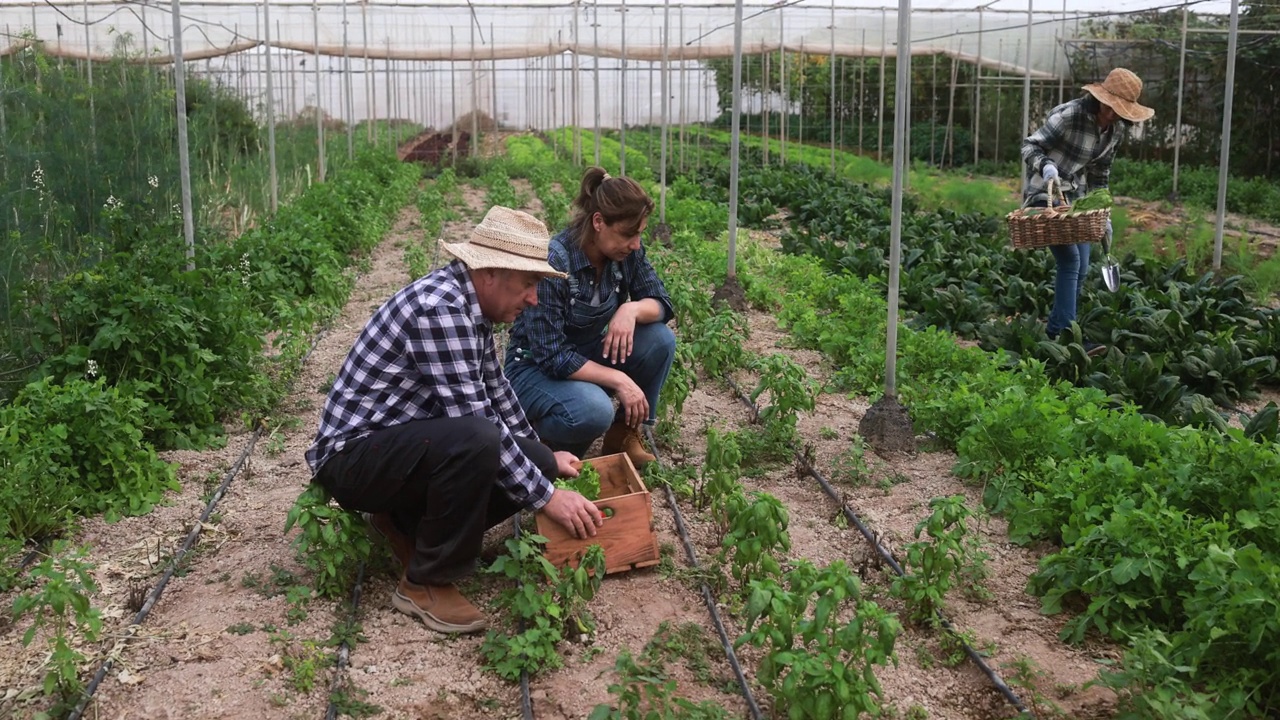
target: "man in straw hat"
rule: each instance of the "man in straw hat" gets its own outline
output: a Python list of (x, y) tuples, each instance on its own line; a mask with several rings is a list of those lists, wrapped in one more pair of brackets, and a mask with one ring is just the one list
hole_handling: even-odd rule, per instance
[[(1111, 71), (1103, 82), (1084, 85), (1085, 95), (1056, 107), (1050, 112), (1045, 125), (1023, 141), (1022, 154), (1027, 176), (1023, 207), (1048, 207), (1048, 183), (1056, 179), (1068, 201), (1080, 198), (1092, 189), (1107, 188), (1111, 166), (1118, 148), (1134, 123), (1146, 121), (1154, 115), (1154, 110), (1137, 103), (1143, 86), (1141, 79), (1129, 69), (1117, 68)], [(1049, 245), (1056, 262), (1054, 301), (1046, 333), (1053, 339), (1075, 322), (1079, 292), (1088, 269), (1090, 244)], [(1087, 342), (1087, 349), (1094, 355), (1104, 348)], [(1106, 230), (1108, 242), (1113, 231), (1109, 221)]]
[(374, 313), (346, 358), (328, 396), (314, 443), (305, 454), (314, 476), (345, 509), (363, 511), (374, 528), (388, 539), (403, 574), (392, 598), (393, 606), (443, 633), (472, 633), (485, 627), (485, 618), (453, 585), (473, 571), (485, 531), (522, 509), (544, 513), (578, 537), (594, 536), (603, 519), (595, 505), (578, 493), (553, 487), (553, 477), (577, 475), (578, 458), (567, 452), (554, 452), (539, 442), (504, 374), (495, 351), (493, 324), (512, 322), (524, 309), (537, 303), (537, 285), (543, 277), (564, 277), (547, 263), (549, 236), (545, 226), (527, 213), (494, 206), (465, 242), (439, 244), (455, 260), (401, 289)]

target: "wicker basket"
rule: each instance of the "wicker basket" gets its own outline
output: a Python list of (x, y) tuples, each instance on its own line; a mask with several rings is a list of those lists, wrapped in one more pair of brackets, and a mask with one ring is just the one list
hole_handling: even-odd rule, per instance
[(1072, 213), (1057, 182), (1051, 182), (1048, 188), (1052, 204), (1056, 190), (1056, 199), (1062, 202), (1055, 207), (1020, 208), (1005, 216), (1013, 246), (1017, 249), (1028, 249), (1059, 245), (1097, 242), (1101, 240), (1110, 217), (1110, 208), (1083, 211)]

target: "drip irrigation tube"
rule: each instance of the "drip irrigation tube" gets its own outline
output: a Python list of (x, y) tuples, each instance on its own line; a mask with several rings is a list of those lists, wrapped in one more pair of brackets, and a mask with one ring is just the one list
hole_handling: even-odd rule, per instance
[[(523, 720), (534, 720), (528, 672), (527, 669), (522, 669), (520, 678), (521, 696), (521, 708)], [(513, 529), (514, 537), (518, 540), (521, 534), (520, 528), (522, 513), (517, 513), (513, 520)], [(517, 622), (517, 633), (523, 633), (525, 628), (523, 618)]]
[[(898, 576), (905, 576), (905, 571), (888, 550), (881, 544), (876, 536), (841, 498), (831, 485), (808, 460), (804, 455), (792, 449), (795, 458), (805, 469), (806, 473), (815, 479), (830, 498), (840, 506), (845, 518), (855, 526), (880, 557), (889, 565)], [(982, 657), (957, 631), (952, 623), (939, 611), (935, 611), (935, 616), (944, 630), (949, 633), (960, 643), (969, 659), (981, 670), (1005, 699), (1022, 715), (1029, 718), (1035, 718), (1032, 713), (993, 668), (988, 665)], [(755, 404), (727, 374), (724, 378), (740, 401), (752, 411), (754, 419), (759, 420), (760, 410)]]
[(158, 600), (171, 578), (199, 537), (205, 524), (232, 481), (247, 461), (262, 432), (262, 428), (258, 428), (252, 434), (240, 457), (227, 473), (222, 483), (210, 499), (201, 515), (191, 529), (177, 554), (173, 556), (168, 566), (140, 609), (101, 665), (85, 690), (82, 698), (68, 716), (68, 720), (79, 720), (100, 684), (114, 664), (115, 657), (129, 639), (134, 635)]
[[(719, 614), (714, 597), (705, 581), (700, 581), (701, 592), (729, 663), (736, 677), (742, 694), (747, 703), (753, 720), (762, 720), (762, 713), (752, 693)], [(669, 485), (664, 485), (666, 497), (672, 510), (677, 529), (691, 564), (696, 570), (700, 567), (695, 550), (689, 537), (682, 515), (675, 497)], [(658, 448), (650, 427), (646, 425), (645, 430), (649, 444), (655, 456), (655, 463), (661, 464)]]
[[(344, 638), (338, 652), (334, 680), (331, 685), (328, 704), (325, 716), (326, 720), (336, 720), (338, 709), (334, 700), (335, 693), (341, 686), (344, 670), (349, 662), (351, 647), (348, 639)], [(350, 616), (352, 621), (356, 619), (362, 594), (362, 587), (366, 568), (366, 564), (362, 562), (359, 567), (351, 598), (351, 612)]]
[[(135, 633), (159, 599), (171, 578), (201, 533), (205, 524), (224, 495), (231, 482), (246, 463), (262, 433), (263, 427), (258, 427), (253, 431), (245, 448), (235, 463), (228, 471), (222, 483), (212, 496), (179, 550), (131, 622), (98, 669), (84, 691), (82, 698), (67, 716), (67, 720), (80, 720), (100, 684), (112, 667), (117, 654)], [(299, 366), (303, 368), (325, 334), (322, 330), (317, 336), (299, 362)]]

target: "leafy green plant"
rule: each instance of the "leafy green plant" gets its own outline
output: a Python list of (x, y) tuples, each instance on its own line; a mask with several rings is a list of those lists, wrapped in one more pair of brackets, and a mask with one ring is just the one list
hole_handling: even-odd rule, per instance
[(742, 455), (735, 433), (722, 433), (713, 426), (707, 426), (706, 431), (706, 452), (694, 498), (695, 504), (700, 510), (711, 506), (722, 528), (726, 526), (728, 521), (726, 505), (732, 495), (741, 493), (741, 486), (738, 479), (741, 473), (740, 467)]
[(736, 495), (742, 502), (731, 505), (729, 513), (729, 528), (721, 543), (720, 564), (728, 563), (733, 578), (744, 592), (752, 579), (781, 576), (782, 564), (791, 548), (790, 536), (787, 531), (789, 520), (786, 508), (776, 497), (764, 492), (753, 492), (749, 503), (742, 495)]
[(14, 597), (12, 610), (16, 621), (30, 616), (31, 624), (22, 636), (23, 646), (29, 646), (39, 632), (44, 631), (50, 650), (48, 665), (43, 681), (43, 693), (56, 699), (55, 715), (69, 708), (79, 697), (82, 685), (78, 677), (79, 666), (87, 659), (73, 645), (74, 633), (89, 641), (96, 641), (101, 630), (101, 614), (90, 603), (90, 596), (98, 590), (91, 575), (92, 565), (82, 560), (86, 553), (85, 548), (69, 552), (64, 541), (58, 541), (44, 560), (29, 569), (26, 580), (28, 588)]
[(929, 540), (907, 544), (904, 566), (906, 574), (893, 579), (892, 592), (907, 604), (909, 618), (918, 622), (930, 620), (943, 603), (947, 592), (957, 581), (959, 572), (965, 561), (966, 521), (970, 514), (962, 495), (935, 498), (929, 502), (933, 512), (915, 527), (914, 534), (917, 539), (927, 529)]
[(710, 701), (696, 703), (677, 695), (677, 683), (659, 666), (643, 660), (639, 661), (625, 648), (616, 661), (614, 669), (619, 681), (608, 686), (609, 693), (616, 696), (615, 706), (599, 703), (588, 716), (589, 720), (649, 720), (653, 718), (676, 720), (727, 720), (733, 716), (726, 710)]
[(359, 516), (337, 506), (322, 485), (312, 483), (302, 492), (288, 512), (284, 530), (286, 534), (296, 525), (300, 531), (293, 542), (299, 562), (315, 574), (314, 587), (320, 596), (332, 599), (342, 598), (350, 587), (360, 563), (367, 561), (372, 554), (372, 544), (364, 528), (364, 522)]
[(540, 535), (523, 534), (506, 540), (507, 554), (499, 556), (485, 572), (511, 581), (500, 595), (497, 603), (510, 627), (493, 628), (486, 634), (480, 650), (488, 669), (504, 679), (514, 681), (524, 672), (534, 675), (542, 671), (559, 667), (563, 662), (556, 648), (568, 632), (587, 635), (594, 627), (585, 606), (594, 596), (605, 573), (603, 550), (597, 545), (591, 546), (582, 557), (577, 568), (560, 571), (543, 556), (542, 547), (548, 540)]
[(757, 677), (774, 699), (776, 708), (791, 718), (819, 720), (833, 718), (855, 719), (866, 713), (873, 716), (880, 711), (882, 691), (873, 669), (892, 661), (895, 642), (902, 628), (894, 616), (863, 597), (860, 581), (841, 560), (821, 569), (802, 560), (780, 580), (769, 578), (752, 581), (745, 617), (746, 631), (736, 640), (735, 646), (749, 645), (763, 652)]

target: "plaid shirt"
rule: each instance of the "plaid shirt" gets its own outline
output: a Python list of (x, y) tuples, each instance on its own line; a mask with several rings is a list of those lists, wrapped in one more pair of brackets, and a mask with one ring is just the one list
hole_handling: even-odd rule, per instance
[[(549, 262), (556, 270), (568, 273), (573, 279), (545, 278), (538, 284), (538, 304), (523, 311), (512, 326), (507, 363), (530, 357), (549, 378), (564, 379), (581, 369), (589, 359), (575, 347), (593, 338), (574, 337), (572, 303), (591, 303), (595, 290), (596, 272), (576, 238), (566, 229), (553, 238)], [(600, 288), (600, 303), (607, 306), (614, 294), (614, 284), (607, 281), (616, 270), (621, 276), (619, 291), (623, 296), (620, 301), (654, 298), (663, 308), (659, 322), (665, 323), (674, 316), (673, 306), (665, 287), (648, 260), (643, 245), (620, 263), (608, 261)], [(564, 252), (557, 252), (556, 243), (560, 244)]]
[(1098, 127), (1096, 115), (1085, 107), (1086, 98), (1078, 98), (1056, 107), (1051, 111), (1043, 127), (1024, 140), (1021, 151), (1028, 180), (1024, 201), (1047, 198), (1045, 181), (1040, 173), (1045, 163), (1052, 163), (1057, 167), (1064, 194), (1070, 199), (1081, 197), (1091, 189), (1107, 187), (1112, 163), (1117, 149), (1126, 137), (1131, 123), (1118, 117), (1106, 132)]
[(497, 481), (512, 500), (531, 510), (540, 508), (550, 500), (554, 487), (534, 463), (521, 452), (513, 436), (537, 438), (497, 360), (492, 323), (483, 316), (468, 270), (460, 261), (454, 261), (400, 290), (373, 315), (344, 361), (323, 410), (315, 442), (305, 454), (313, 473), (349, 441), (379, 429), (423, 419), (474, 416), (490, 419), (500, 429), (500, 465)]

